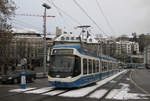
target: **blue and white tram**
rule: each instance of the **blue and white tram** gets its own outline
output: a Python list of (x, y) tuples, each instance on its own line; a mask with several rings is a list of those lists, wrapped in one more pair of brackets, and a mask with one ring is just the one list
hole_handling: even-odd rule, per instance
[(50, 84), (56, 87), (63, 88), (71, 88), (82, 87), (95, 82), (102, 79), (114, 74), (115, 73), (119, 71), (117, 67), (118, 64), (117, 63), (116, 59), (102, 55), (99, 57), (95, 55), (97, 54), (90, 52), (92, 51), (88, 51), (88, 49), (84, 48), (79, 44), (63, 44), (61, 45), (56, 45), (52, 47), (51, 58), (51, 63), (49, 69), (48, 78), (48, 82), (49, 80)]

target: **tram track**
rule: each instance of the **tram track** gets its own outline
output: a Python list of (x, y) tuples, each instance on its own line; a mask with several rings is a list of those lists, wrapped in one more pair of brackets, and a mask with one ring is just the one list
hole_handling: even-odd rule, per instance
[(127, 76), (128, 72), (131, 72), (129, 71), (128, 71), (122, 75), (121, 76), (119, 80), (117, 80), (117, 82), (111, 86), (109, 90), (100, 98), (99, 97), (98, 101), (104, 101), (106, 96), (118, 85), (122, 80), (123, 82), (124, 77)]

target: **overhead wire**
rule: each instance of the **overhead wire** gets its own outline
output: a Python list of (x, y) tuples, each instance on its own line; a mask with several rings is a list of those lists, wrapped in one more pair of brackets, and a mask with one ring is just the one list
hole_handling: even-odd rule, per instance
[[(72, 18), (72, 22), (73, 21), (79, 25), (81, 25), (81, 23), (76, 19), (70, 15), (65, 11), (57, 6), (53, 1), (54, 0), (51, 0), (52, 5), (56, 8), (58, 12), (62, 15), (60, 12), (60, 11), (70, 18), (71, 20)], [(51, 2), (49, 0), (46, 1)]]
[(115, 32), (108, 19), (104, 12), (100, 3), (100, 2), (97, 1), (99, 0), (96, 0), (96, 3), (100, 11), (105, 19), (106, 22), (108, 26), (112, 32), (112, 33), (116, 33)]
[(107, 36), (108, 38), (108, 36), (97, 23), (91, 18), (88, 14), (80, 5), (76, 0), (73, 0), (73, 2), (83, 11), (81, 12), (85, 12), (84, 13), (96, 26), (99, 30), (101, 32)]
[(27, 23), (26, 22), (16, 19), (18, 20), (14, 19), (12, 20), (16, 21), (12, 23), (14, 23), (24, 27), (29, 27), (29, 26), (37, 30), (42, 29), (39, 27), (31, 25), (33, 24)]
[(51, 1), (51, 2), (48, 0), (47, 1), (53, 5), (56, 9), (60, 17), (62, 17), (62, 21), (63, 21), (64, 24), (63, 24), (65, 30), (67, 27), (64, 25), (65, 23), (69, 28), (71, 24), (66, 22), (66, 21), (63, 15), (60, 11), (60, 10), (55, 4), (52, 0)]

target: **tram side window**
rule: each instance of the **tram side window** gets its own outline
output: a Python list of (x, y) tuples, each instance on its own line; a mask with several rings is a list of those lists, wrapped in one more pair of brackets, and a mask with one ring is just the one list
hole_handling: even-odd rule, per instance
[(104, 70), (104, 62), (102, 62), (102, 73)]
[(83, 59), (83, 74), (87, 74), (87, 59)]
[(96, 67), (95, 69), (96, 65), (95, 67), (96, 63), (95, 62), (97, 61), (93, 60), (93, 73), (97, 72), (96, 71)]
[(89, 59), (88, 63), (89, 65), (88, 64), (89, 74), (93, 73), (92, 72), (92, 60)]
[(114, 63), (112, 63), (112, 69), (114, 69)]
[(112, 63), (110, 63), (110, 68), (112, 71)]
[(97, 59), (96, 64), (96, 72), (99, 72), (99, 61)]
[(77, 76), (81, 74), (81, 58), (76, 56), (75, 59), (75, 64), (74, 68), (75, 66), (73, 75), (74, 77)]
[(111, 70), (111, 63), (108, 63), (108, 69)]
[(108, 63), (104, 62), (104, 71), (107, 71), (107, 64)]

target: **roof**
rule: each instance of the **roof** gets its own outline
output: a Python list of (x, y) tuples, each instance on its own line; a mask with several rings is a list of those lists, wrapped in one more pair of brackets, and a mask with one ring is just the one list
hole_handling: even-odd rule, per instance
[(95, 39), (95, 36), (91, 35), (87, 38), (87, 36), (85, 35), (81, 35), (77, 33), (76, 34), (70, 33), (64, 33), (66, 34), (61, 34), (57, 39), (56, 37), (55, 41), (60, 41), (73, 42), (80, 42), (80, 36), (83, 37), (81, 39), (83, 42), (92, 43), (98, 43), (98, 40)]
[(81, 54), (87, 55), (99, 58), (108, 60), (113, 61), (118, 61), (116, 59), (105, 55), (97, 56), (96, 52), (91, 52), (91, 50), (86, 49), (88, 48), (83, 47), (79, 44), (58, 44), (60, 45), (55, 45), (51, 48), (74, 48), (78, 50)]
[(23, 29), (15, 28), (10, 29), (12, 30), (12, 33), (40, 33), (36, 30), (32, 29), (24, 29), (26, 28)]

